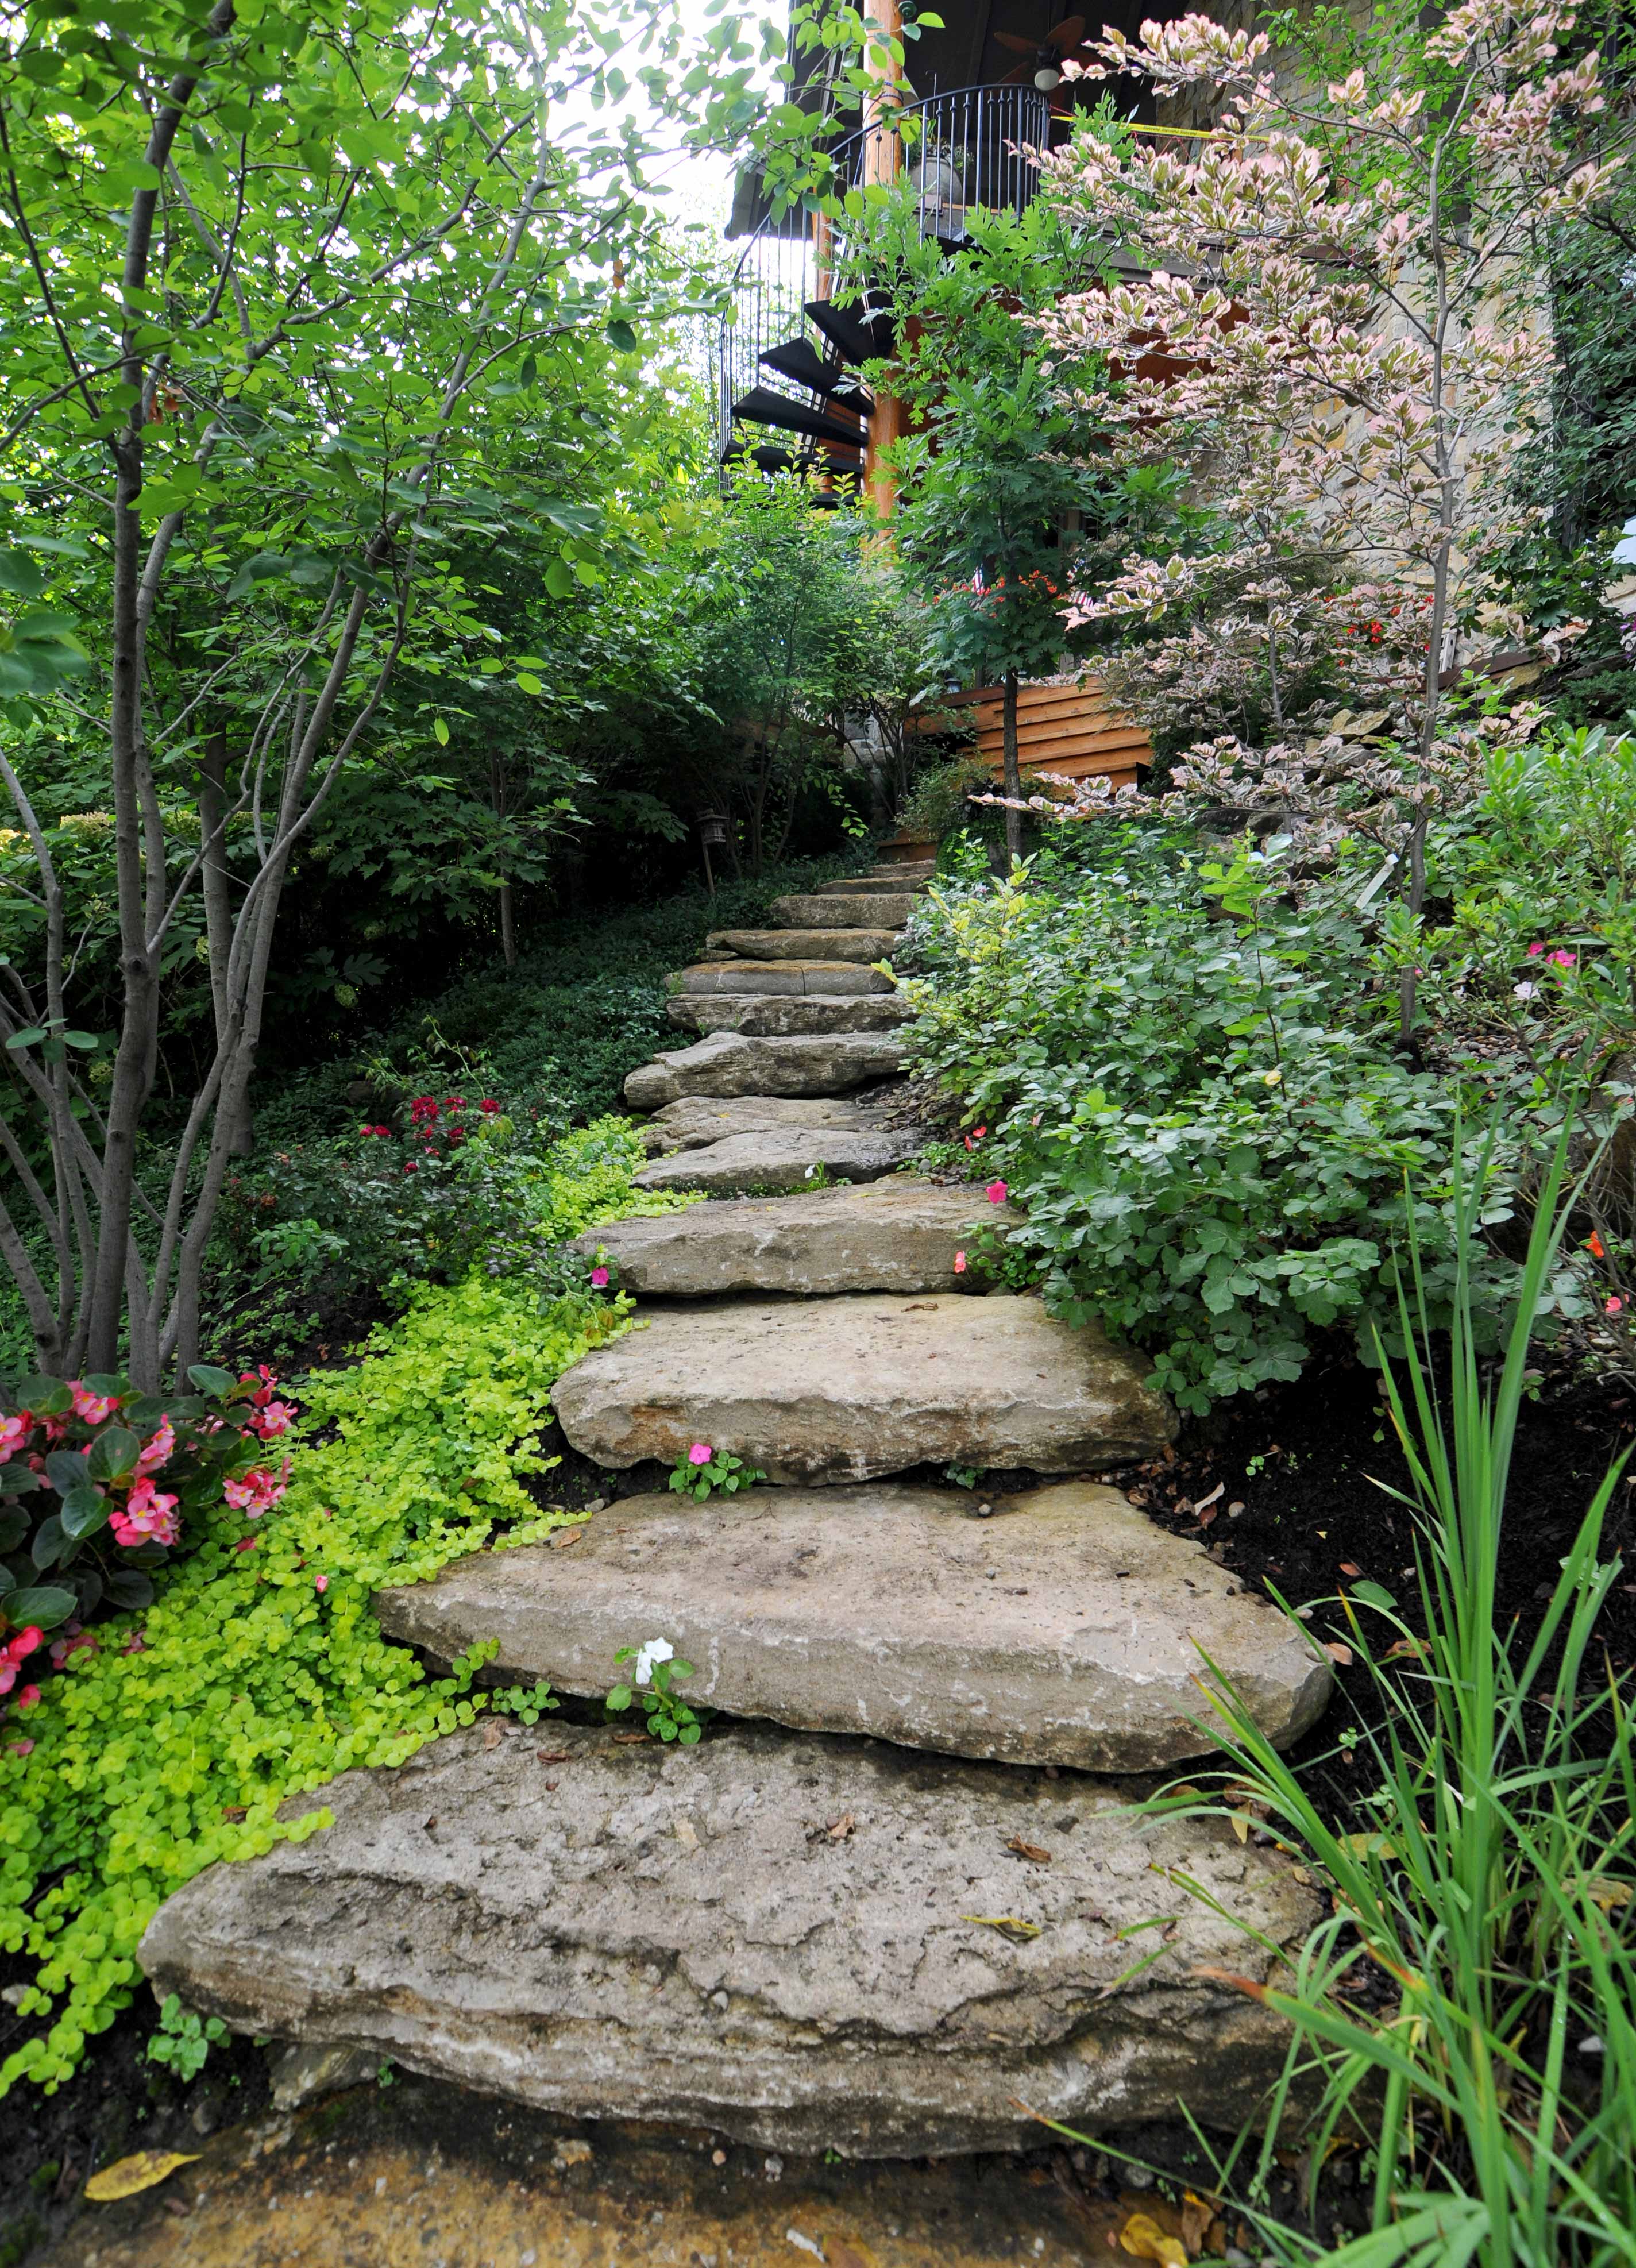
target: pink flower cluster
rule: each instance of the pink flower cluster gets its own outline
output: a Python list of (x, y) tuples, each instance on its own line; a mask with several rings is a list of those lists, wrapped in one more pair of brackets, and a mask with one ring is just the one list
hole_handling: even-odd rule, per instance
[(229, 1506), (253, 1519), (258, 1518), (277, 1504), (287, 1491), (291, 1461), (286, 1456), (276, 1470), (269, 1467), (254, 1467), (240, 1476), (224, 1479), (224, 1496)]
[(288, 1432), (296, 1414), (292, 1405), (275, 1398), (279, 1382), (272, 1370), (264, 1363), (254, 1373), (242, 1373), (240, 1385), (254, 1385), (245, 1422), (248, 1430), (265, 1443)]
[(1548, 964), (1569, 968), (1576, 965), (1577, 954), (1561, 948), (1548, 951), (1544, 940), (1536, 940), (1528, 946), (1526, 957), (1531, 960), (1544, 957)]
[[(10, 1640), (0, 1645), (0, 1695), (11, 1693), (22, 1664), (43, 1644), (43, 1632), (32, 1624), (18, 1631)], [(32, 1706), (40, 1697), (39, 1687), (25, 1685), (18, 1694), (15, 1705), (18, 1709)]]
[(158, 1491), (151, 1476), (144, 1476), (133, 1480), (124, 1506), (113, 1509), (109, 1521), (117, 1543), (123, 1548), (135, 1548), (149, 1542), (173, 1546), (179, 1538), (180, 1524), (176, 1515), (179, 1497)]

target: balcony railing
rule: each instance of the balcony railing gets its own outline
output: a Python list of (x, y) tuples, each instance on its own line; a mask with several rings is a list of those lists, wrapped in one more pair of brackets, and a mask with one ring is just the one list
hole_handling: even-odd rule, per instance
[[(958, 243), (975, 210), (1022, 211), (1033, 200), (1038, 173), (1028, 152), (1049, 145), (1050, 99), (1029, 85), (974, 87), (925, 97), (830, 145), (830, 190), (836, 195), (876, 183), (897, 185), (920, 235)], [(717, 351), (719, 442), (722, 455), (746, 444), (790, 442), (790, 436), (747, 430), (733, 407), (758, 387), (815, 409), (825, 399), (791, 376), (761, 362), (763, 353), (806, 341), (820, 361), (833, 361), (835, 350), (807, 311), (810, 302), (830, 300), (847, 251), (844, 221), (814, 213), (801, 233), (791, 233), (791, 218), (765, 219), (747, 240), (733, 276), (731, 304), (720, 325)], [(815, 454), (813, 443), (794, 441), (790, 451), (799, 458)]]

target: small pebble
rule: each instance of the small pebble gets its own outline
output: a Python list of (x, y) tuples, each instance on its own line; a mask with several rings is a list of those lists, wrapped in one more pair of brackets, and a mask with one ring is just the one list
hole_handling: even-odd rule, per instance
[(780, 2155), (774, 2154), (768, 2156), (764, 2162), (764, 2169), (769, 2181), (777, 2181), (781, 2177), (784, 2168), (784, 2161)]
[(719, 2148), (716, 2148), (711, 2154), (711, 2161), (714, 2166), (719, 2167), (723, 2166), (727, 2162), (726, 2153)]

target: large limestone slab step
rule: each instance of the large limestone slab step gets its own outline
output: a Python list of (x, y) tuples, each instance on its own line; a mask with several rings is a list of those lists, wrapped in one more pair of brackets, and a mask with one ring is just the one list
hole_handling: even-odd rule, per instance
[(807, 1190), (820, 1168), (832, 1180), (867, 1184), (890, 1174), (913, 1158), (926, 1137), (912, 1130), (868, 1130), (836, 1125), (748, 1132), (667, 1155), (633, 1175), (634, 1186), (648, 1189), (704, 1191), (711, 1197), (763, 1196)]
[(773, 924), (780, 929), (805, 931), (832, 928), (896, 930), (908, 922), (915, 905), (912, 893), (832, 895), (784, 895), (774, 902), (770, 911)]
[[(1105, 1784), (922, 1756), (876, 1743), (721, 1727), (688, 1750), (618, 1743), (608, 1731), (544, 1723), (504, 1728), (492, 1749), (478, 1727), (435, 1743), (397, 1770), (355, 1770), (284, 1807), (287, 1817), (328, 1808), (334, 1825), (252, 1860), (212, 1866), (166, 1903), (147, 1930), (139, 1958), (158, 1991), (254, 2036), (365, 2046), (372, 2056), (564, 2114), (692, 2124), (769, 2148), (881, 2157), (1035, 2146), (1042, 2130), (1020, 2105), (1089, 2131), (1174, 2117), (1178, 2096), (1207, 2124), (1229, 2129), (1252, 2116), (1281, 2064), (1286, 2036), (1256, 2001), (1209, 1972), (1266, 1978), (1316, 1925), (1318, 1904), (1274, 1852), (1238, 1843), (1223, 1822), (1135, 1821)], [(980, 1916), (1026, 1924), (1014, 1941)], [(1049, 1863), (1015, 1854), (1018, 1841), (1050, 1852)]]
[(806, 929), (728, 930), (711, 933), (706, 939), (707, 949), (731, 954), (749, 961), (802, 960), (873, 963), (888, 958), (899, 935), (896, 927), (853, 929), (836, 924)]
[(879, 1109), (846, 1098), (786, 1098), (753, 1095), (730, 1098), (685, 1096), (657, 1111), (643, 1130), (643, 1139), (649, 1156), (701, 1147), (739, 1135), (815, 1130), (843, 1130), (858, 1132), (882, 1130)]
[(1176, 1422), (1166, 1401), (1143, 1383), (1147, 1364), (1109, 1344), (1094, 1329), (1076, 1329), (1048, 1316), (1037, 1299), (1009, 1295), (906, 1297), (873, 1294), (808, 1301), (731, 1301), (718, 1307), (652, 1311), (645, 1328), (592, 1352), (558, 1381), (553, 1401), (570, 1443), (601, 1463), (621, 1469), (653, 1457), (669, 1465), (701, 1440), (729, 1448), (782, 1482), (831, 1483), (878, 1477), (925, 1462), (1063, 1473), (1148, 1456), (1175, 1435)]
[(910, 1019), (912, 1012), (902, 999), (889, 993), (814, 998), (781, 994), (704, 995), (687, 993), (673, 995), (667, 1005), (670, 1020), (680, 1027), (701, 1032), (735, 1030), (755, 1037), (821, 1035), (852, 1031), (892, 1031)]
[(664, 1052), (627, 1077), (624, 1100), (635, 1109), (651, 1111), (688, 1095), (721, 1097), (755, 1095), (798, 1097), (840, 1094), (895, 1074), (903, 1062), (900, 1043), (889, 1035), (851, 1034), (770, 1039), (754, 1038), (734, 1032), (717, 1032), (685, 1049)]
[(620, 1286), (644, 1298), (770, 1292), (811, 1296), (877, 1291), (904, 1292), (979, 1290), (982, 1273), (974, 1266), (957, 1273), (954, 1261), (978, 1226), (1006, 1230), (1021, 1226), (1022, 1217), (1013, 1207), (990, 1207), (977, 1190), (897, 1176), (872, 1187), (818, 1191), (802, 1197), (707, 1203), (682, 1213), (614, 1223), (578, 1241), (587, 1253), (600, 1247), (616, 1260)]
[(727, 958), (697, 963), (673, 974), (669, 981), (674, 993), (681, 995), (785, 995), (812, 998), (832, 998), (893, 993), (892, 977), (873, 968), (839, 961), (781, 961)]
[(570, 1552), (542, 1546), (469, 1556), (427, 1583), (382, 1592), (375, 1602), (384, 1630), (449, 1663), (480, 1641), (498, 1640), (496, 1672), (575, 1694), (602, 1695), (617, 1675), (613, 1656), (637, 1631), (662, 1632), (696, 1669), (687, 1693), (731, 1714), (980, 1758), (1116, 1772), (1154, 1771), (1212, 1749), (1206, 1656), (1279, 1747), (1294, 1742), (1320, 1715), (1331, 1686), (1328, 1663), (1310, 1639), (1190, 1543), (1169, 1535), (1112, 1489), (1076, 1482), (1001, 1498), (998, 1516), (978, 1520), (956, 1492), (879, 1484), (861, 1489), (770, 1490), (700, 1505), (659, 1494), (624, 1499), (594, 1517)]

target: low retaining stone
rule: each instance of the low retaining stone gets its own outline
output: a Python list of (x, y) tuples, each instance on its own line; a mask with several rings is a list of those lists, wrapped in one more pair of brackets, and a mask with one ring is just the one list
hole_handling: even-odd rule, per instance
[(625, 1082), (624, 1097), (631, 1108), (652, 1111), (688, 1095), (714, 1097), (757, 1096), (820, 1097), (836, 1095), (896, 1074), (903, 1062), (901, 1047), (890, 1035), (854, 1034), (761, 1040), (733, 1032), (717, 1032), (685, 1049), (663, 1053), (630, 1074)]

